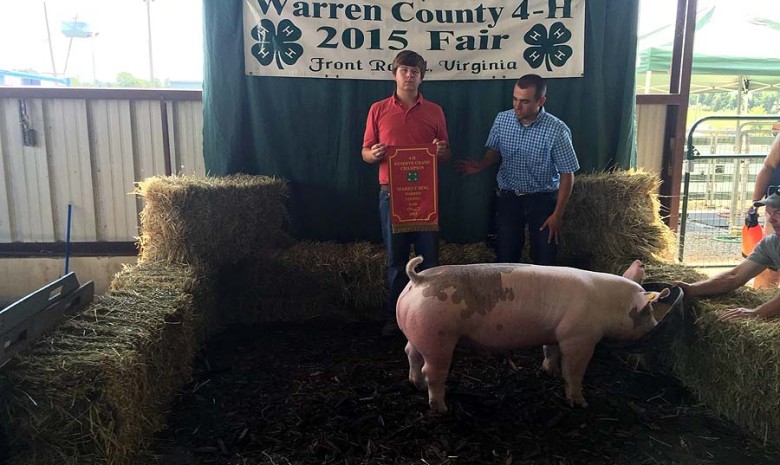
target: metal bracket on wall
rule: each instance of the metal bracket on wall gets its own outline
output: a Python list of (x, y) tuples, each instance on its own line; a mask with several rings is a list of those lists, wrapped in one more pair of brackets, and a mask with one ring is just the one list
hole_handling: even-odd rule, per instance
[(31, 128), (31, 118), (28, 110), (27, 101), (23, 99), (18, 99), (19, 109), (19, 115), (23, 141), (23, 145), (32, 147), (37, 145), (37, 132)]
[(0, 311), (0, 367), (6, 364), (14, 354), (31, 346), (42, 336), (57, 326), (66, 315), (73, 315), (91, 303), (94, 296), (94, 284), (92, 280), (80, 286), (75, 273), (69, 273), (63, 277), (45, 286), (12, 304)]

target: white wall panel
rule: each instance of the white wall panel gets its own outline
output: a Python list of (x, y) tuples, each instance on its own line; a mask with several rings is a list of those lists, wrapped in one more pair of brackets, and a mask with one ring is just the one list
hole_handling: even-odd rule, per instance
[(6, 101), (0, 99), (0, 242), (12, 242), (13, 239), (12, 234), (13, 229), (9, 212), (11, 196), (6, 180), (6, 165), (8, 158), (8, 149), (6, 141), (5, 129), (8, 125), (5, 119), (5, 111)]
[(174, 166), (174, 171), (179, 174), (192, 175), (205, 175), (205, 163), (203, 155), (203, 129), (202, 102), (184, 101), (178, 101), (168, 105), (174, 109), (168, 112), (171, 118), (169, 127), (172, 128), (172, 155)]
[(134, 124), (133, 139), (134, 152), (137, 162), (136, 180), (142, 180), (152, 176), (165, 174), (164, 157), (164, 149), (162, 127), (162, 117), (159, 101), (136, 101), (131, 103)]
[(643, 168), (647, 171), (661, 175), (662, 170), (663, 150), (663, 143), (667, 106), (665, 105), (637, 105), (637, 163), (638, 167)]
[(91, 122), (91, 136), (92, 166), (95, 189), (95, 202), (97, 214), (97, 237), (99, 241), (127, 241), (138, 235), (138, 214), (135, 199), (132, 193), (135, 179), (132, 142), (130, 101), (125, 100), (93, 100), (88, 103)]
[(31, 126), (38, 134), (36, 147), (24, 146), (20, 124), (19, 99), (8, 99), (3, 101), (3, 120), (6, 124), (3, 129), (6, 150), (4, 154), (5, 158), (7, 191), (9, 192), (9, 215), (16, 230), (12, 235), (12, 240), (22, 240), (32, 242), (51, 241), (55, 238), (52, 219), (51, 195), (47, 162), (45, 129), (41, 99), (26, 99)]
[(133, 241), (138, 232), (138, 217), (142, 204), (132, 193), (135, 182), (152, 176), (165, 174), (165, 148), (163, 138), (163, 124), (167, 123), (172, 171), (177, 174), (205, 175), (202, 134), (202, 101), (166, 100), (167, 122), (162, 121), (161, 102), (153, 93), (147, 101), (142, 93), (119, 91), (107, 98), (87, 95), (63, 95), (60, 91), (51, 98), (26, 98), (33, 129), (37, 132), (37, 144), (33, 147), (24, 147), (19, 121), (19, 97), (0, 97), (0, 243), (65, 241), (67, 234), (67, 204), (72, 203), (71, 240), (75, 242), (114, 241)]
[(44, 105), (47, 127), (48, 154), (53, 202), (52, 207), (56, 240), (63, 241), (67, 239), (67, 209), (69, 202), (72, 206), (71, 240), (75, 242), (97, 240), (93, 184), (90, 160), (90, 152), (86, 102), (82, 100), (45, 100)]

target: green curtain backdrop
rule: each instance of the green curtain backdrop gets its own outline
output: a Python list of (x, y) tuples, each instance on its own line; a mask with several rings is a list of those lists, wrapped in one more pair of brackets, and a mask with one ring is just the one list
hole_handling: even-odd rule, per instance
[[(218, 176), (236, 173), (271, 175), (290, 180), (291, 194), (289, 205), (295, 235), (302, 239), (349, 241), (356, 240), (381, 241), (377, 203), (377, 166), (362, 162), (360, 151), (369, 104), (391, 95), (395, 87), (389, 72), (387, 81), (254, 77), (244, 75), (242, 16), (242, 0), (204, 0), (205, 55), (204, 104), (204, 154), (207, 173)], [(586, 0), (585, 74), (583, 78), (549, 79), (546, 110), (564, 120), (572, 130), (575, 147), (583, 173), (619, 167), (626, 168), (635, 165), (634, 116), (634, 95), (638, 0)], [(513, 80), (422, 81), (422, 95), (444, 107), (454, 160), (483, 157), (485, 140), (497, 112), (511, 108)], [(495, 179), (495, 169), (471, 176), (456, 175), (450, 163), (440, 165), (440, 205), (442, 238), (454, 242), (484, 241), (489, 229)]]

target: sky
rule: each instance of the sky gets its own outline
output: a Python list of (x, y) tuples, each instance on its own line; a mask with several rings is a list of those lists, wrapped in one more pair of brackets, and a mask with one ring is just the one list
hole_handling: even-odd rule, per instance
[[(138, 78), (149, 79), (150, 75), (147, 23), (147, 4), (141, 0), (0, 0), (0, 69), (33, 71), (48, 74), (53, 72), (44, 11), (45, 3), (56, 70), (60, 76), (77, 77), (81, 82), (114, 81), (118, 72), (129, 72)], [(151, 0), (150, 11), (152, 30), (154, 77), (160, 81), (173, 80), (203, 81), (202, 0)], [(95, 36), (91, 38), (73, 38), (72, 43), (61, 31), (61, 22), (75, 19), (88, 23)]]

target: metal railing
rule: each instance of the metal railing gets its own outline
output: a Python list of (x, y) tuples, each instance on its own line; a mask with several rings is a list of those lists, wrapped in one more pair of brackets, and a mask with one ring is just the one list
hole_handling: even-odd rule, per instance
[[(758, 116), (710, 116), (697, 120), (688, 131), (686, 157), (683, 169), (684, 173), (679, 235), (678, 259), (684, 263), (699, 266), (731, 266), (741, 261), (741, 231), (746, 211), (751, 201), (756, 178), (773, 140), (772, 125), (780, 119), (780, 115)], [(734, 121), (735, 127), (728, 129), (700, 129), (702, 123), (710, 121)]]

